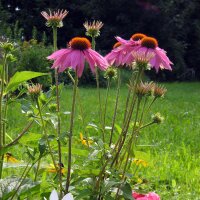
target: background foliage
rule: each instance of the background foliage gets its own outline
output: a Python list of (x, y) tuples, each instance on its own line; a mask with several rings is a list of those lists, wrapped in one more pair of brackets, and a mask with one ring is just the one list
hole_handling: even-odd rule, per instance
[(51, 40), (51, 30), (45, 27), (45, 21), (40, 14), (41, 11), (51, 9), (67, 9), (70, 13), (64, 21), (64, 27), (60, 29), (58, 33), (59, 41), (59, 47), (65, 47), (67, 42), (73, 37), (79, 35), (84, 36), (85, 31), (82, 25), (86, 20), (102, 20), (105, 24), (101, 32), (101, 36), (97, 41), (97, 49), (102, 51), (105, 54), (110, 51), (115, 40), (114, 36), (118, 35), (127, 39), (135, 32), (142, 32), (157, 38), (160, 46), (166, 50), (174, 65), (174, 73), (160, 72), (156, 75), (150, 72), (151, 78), (159, 80), (195, 80), (200, 79), (200, 71), (199, 67), (200, 57), (198, 55), (200, 51), (200, 16), (198, 11), (200, 8), (200, 1), (176, 0), (160, 0), (156, 1), (150, 0), (100, 0), (67, 0), (59, 0), (55, 1), (51, 0), (34, 0), (30, 1), (20, 0), (13, 1), (9, 0), (0, 0), (0, 15), (1, 35), (7, 35), (9, 38), (21, 40), (30, 40), (33, 36), (40, 41), (46, 38), (48, 44)]

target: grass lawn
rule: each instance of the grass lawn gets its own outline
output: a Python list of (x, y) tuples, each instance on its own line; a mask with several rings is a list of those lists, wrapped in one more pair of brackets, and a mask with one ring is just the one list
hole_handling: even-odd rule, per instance
[[(149, 190), (154, 191), (160, 195), (162, 200), (200, 200), (200, 141), (200, 83), (168, 83), (164, 84), (168, 90), (165, 98), (159, 100), (154, 104), (150, 114), (147, 119), (154, 113), (159, 112), (165, 117), (164, 123), (159, 125), (156, 124), (142, 131), (138, 139), (137, 149), (139, 158), (148, 162), (148, 167), (140, 167), (137, 173), (137, 179), (144, 183), (139, 186), (141, 187), (145, 187), (144, 181), (148, 186)], [(74, 136), (76, 143), (79, 139), (79, 134), (83, 129), (83, 123), (85, 125), (89, 123), (97, 123), (98, 115), (98, 98), (95, 88), (80, 88), (80, 93), (77, 107)], [(17, 104), (12, 106), (9, 111), (9, 119), (11, 122), (9, 129), (12, 130), (12, 136), (19, 132), (26, 123), (25, 118), (21, 117), (20, 110), (20, 105)], [(61, 95), (61, 102), (63, 111), (70, 111), (72, 92), (71, 88), (68, 87), (64, 89)], [(108, 104), (109, 103), (106, 120), (106, 125), (111, 127), (111, 120), (115, 99), (115, 90), (112, 88), (109, 94)], [(120, 104), (117, 116), (117, 124), (120, 125), (123, 118), (122, 112), (123, 112), (126, 99), (126, 92), (127, 88), (125, 86), (121, 88), (120, 97)], [(63, 118), (62, 131), (64, 131), (69, 128), (69, 115), (65, 115)], [(11, 149), (11, 151), (16, 157), (20, 156), (23, 150), (16, 146)], [(102, 98), (105, 98), (106, 93), (105, 89), (101, 89), (101, 94)], [(37, 131), (37, 127), (33, 127), (31, 131)], [(90, 136), (94, 136), (95, 133), (90, 133)], [(81, 120), (84, 115), (84, 122)], [(81, 144), (77, 144), (81, 148)]]

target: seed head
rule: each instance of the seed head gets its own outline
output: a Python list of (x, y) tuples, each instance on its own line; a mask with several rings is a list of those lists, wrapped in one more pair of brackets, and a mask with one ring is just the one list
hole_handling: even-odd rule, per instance
[(50, 10), (49, 9), (49, 13), (48, 13), (44, 11), (41, 12), (42, 16), (47, 20), (46, 25), (46, 26), (51, 27), (57, 27), (59, 28), (63, 26), (63, 24), (62, 20), (67, 16), (68, 12), (67, 10), (61, 10), (57, 9), (59, 10), (53, 12)]
[(34, 85), (28, 87), (28, 92), (32, 99), (33, 100), (37, 100), (42, 90), (42, 85), (41, 84), (38, 84)]
[(136, 86), (136, 93), (139, 97), (146, 96), (150, 96), (152, 92), (154, 87), (154, 83), (153, 82), (147, 83), (148, 82), (144, 83), (142, 82)]
[(167, 91), (167, 89), (163, 86), (159, 86), (158, 84), (154, 84), (153, 93), (153, 94), (156, 98), (163, 97)]
[(91, 22), (86, 21), (83, 25), (85, 27), (86, 31), (86, 35), (92, 37), (96, 38), (96, 37), (100, 36), (100, 30), (103, 26), (104, 25), (101, 21), (97, 21), (93, 20), (95, 21)]

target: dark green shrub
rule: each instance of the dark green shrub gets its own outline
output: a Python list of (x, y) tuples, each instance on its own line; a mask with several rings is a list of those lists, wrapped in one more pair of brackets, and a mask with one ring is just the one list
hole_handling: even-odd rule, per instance
[[(53, 50), (52, 46), (44, 46), (43, 43), (38, 43), (37, 40), (33, 39), (29, 40), (31, 41), (24, 41), (22, 44), (15, 53), (17, 58), (17, 61), (15, 71), (29, 71), (44, 72), (48, 72), (48, 73), (52, 71), (50, 68), (51, 67), (51, 63), (45, 58), (53, 52)], [(49, 75), (41, 77), (38, 78), (33, 81), (38, 82), (43, 85), (44, 88), (49, 87), (52, 83), (52, 77), (50, 73)]]

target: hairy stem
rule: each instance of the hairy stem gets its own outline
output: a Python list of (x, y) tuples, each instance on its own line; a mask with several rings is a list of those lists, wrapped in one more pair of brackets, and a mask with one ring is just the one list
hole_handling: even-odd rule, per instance
[(76, 97), (78, 82), (78, 77), (76, 72), (76, 74), (75, 81), (73, 91), (72, 108), (71, 113), (70, 126), (69, 135), (68, 152), (68, 168), (66, 184), (66, 193), (70, 192), (69, 191), (70, 182), (71, 176), (71, 169), (72, 153), (72, 139), (73, 133), (74, 121), (75, 107), (76, 101)]
[(54, 158), (52, 150), (49, 139), (48, 140), (48, 135), (46, 129), (44, 121), (42, 114), (40, 105), (38, 99), (36, 100), (38, 101), (36, 101), (39, 113), (40, 118), (41, 120), (43, 131), (43, 133), (45, 137), (49, 150), (50, 155), (52, 159), (54, 166), (56, 170), (57, 171), (58, 171), (55, 159)]
[[(56, 69), (55, 68), (54, 78), (55, 76), (56, 92), (56, 102), (57, 106), (56, 110), (57, 114), (57, 123), (58, 121), (57, 128), (57, 134), (58, 140), (57, 138), (58, 148), (59, 165), (59, 169), (58, 173), (59, 177), (60, 191), (60, 198), (62, 198), (62, 174), (61, 167), (60, 167), (62, 163), (62, 159), (61, 144), (60, 139), (61, 129), (61, 125), (60, 110), (60, 106), (59, 89), (58, 74), (58, 70)], [(54, 51), (58, 50), (57, 49), (57, 27), (54, 26), (53, 29), (53, 43)]]
[(113, 135), (115, 122), (116, 118), (118, 105), (119, 97), (120, 87), (121, 83), (121, 79), (120, 70), (118, 70), (117, 77), (118, 75), (117, 79), (118, 77), (117, 91), (115, 104), (114, 113), (112, 121), (112, 126), (110, 136), (109, 146), (111, 146), (112, 142)]
[[(7, 53), (4, 54), (3, 62), (3, 66), (1, 76), (1, 83), (0, 100), (0, 153), (2, 149), (5, 144), (5, 134), (3, 120), (3, 95), (4, 89), (5, 73), (6, 67)], [(3, 153), (1, 157), (0, 155), (0, 179), (2, 178), (3, 164), (4, 155)]]

